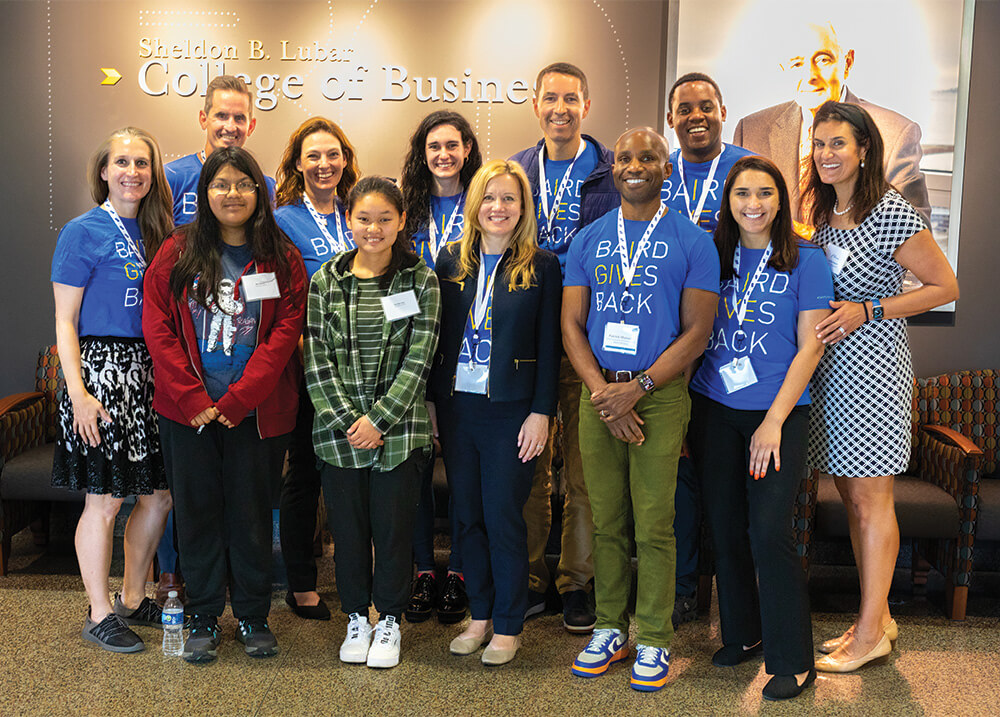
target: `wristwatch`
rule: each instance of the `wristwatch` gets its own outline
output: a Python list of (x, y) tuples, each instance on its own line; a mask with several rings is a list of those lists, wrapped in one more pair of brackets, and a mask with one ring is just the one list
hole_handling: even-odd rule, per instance
[(873, 297), (872, 302), (872, 320), (882, 320), (884, 315), (884, 310), (881, 304), (879, 299)]
[(652, 379), (644, 372), (637, 374), (636, 379), (643, 390), (647, 393), (655, 389), (655, 385)]

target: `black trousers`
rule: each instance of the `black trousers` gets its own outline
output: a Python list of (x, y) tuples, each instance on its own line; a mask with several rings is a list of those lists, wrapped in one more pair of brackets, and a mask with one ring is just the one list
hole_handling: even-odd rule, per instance
[(805, 468), (809, 415), (809, 406), (796, 406), (783, 424), (780, 450), (781, 470), (776, 472), (772, 459), (765, 477), (755, 481), (748, 471), (750, 440), (767, 411), (734, 410), (692, 391), (692, 416), (688, 435), (701, 485), (705, 514), (711, 531), (715, 557), (723, 645), (752, 645), (762, 640), (767, 674), (790, 675), (804, 672), (814, 665), (811, 621), (806, 577), (794, 544), (792, 527), (794, 504)]
[(317, 568), (313, 550), (317, 512), (321, 483), (317, 458), (312, 443), (312, 431), (315, 412), (303, 381), (300, 390), (299, 406), (296, 426), (290, 437), (288, 448), (288, 463), (289, 469), (282, 487), (280, 501), (280, 543), (290, 591), (295, 592), (310, 592), (317, 588)]
[(368, 468), (356, 469), (340, 468), (324, 462), (321, 472), (324, 499), (327, 507), (328, 523), (335, 543), (335, 575), (342, 610), (345, 614), (358, 613), (364, 616), (373, 602), (381, 616), (392, 615), (400, 620), (408, 602), (412, 564), (413, 525), (419, 496), (421, 475), (427, 457), (423, 449), (417, 449), (402, 463), (392, 470), (384, 472)]
[(173, 498), (181, 565), (186, 580), (187, 602), (186, 609), (189, 614), (219, 616), (224, 612), (227, 586), (236, 618), (266, 617), (270, 609), (272, 580), (272, 508), (280, 483), (287, 436), (260, 439), (252, 415), (231, 430), (216, 421), (206, 425), (200, 436), (194, 428), (161, 417), (159, 426), (168, 481)]

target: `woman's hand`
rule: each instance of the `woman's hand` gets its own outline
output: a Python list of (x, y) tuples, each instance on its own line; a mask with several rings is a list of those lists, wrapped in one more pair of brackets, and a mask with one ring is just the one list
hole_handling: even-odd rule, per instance
[(816, 326), (817, 337), (823, 344), (827, 345), (835, 343), (865, 323), (865, 309), (864, 304), (846, 301), (830, 301), (830, 306), (835, 310), (830, 315)]
[(226, 427), (231, 429), (235, 428), (235, 424), (230, 421), (225, 415), (218, 411), (216, 411), (217, 415), (216, 420), (222, 424)]
[(645, 392), (635, 379), (626, 383), (611, 383), (591, 394), (591, 403), (601, 419), (607, 423), (620, 419), (631, 411)]
[(189, 421), (191, 425), (196, 428), (207, 424), (215, 420), (220, 415), (217, 408), (211, 405), (210, 407), (202, 411)]
[(383, 445), (382, 435), (372, 424), (366, 415), (356, 420), (346, 432), (349, 443), (352, 447), (359, 449), (373, 449)]
[(82, 395), (75, 399), (71, 398), (73, 409), (73, 429), (84, 441), (89, 447), (95, 447), (99, 445), (101, 440), (98, 428), (98, 418), (109, 424), (113, 421), (100, 401), (85, 390)]
[(548, 440), (549, 430), (549, 416), (533, 412), (529, 414), (523, 423), (519, 432), (517, 444), (520, 449), (518, 457), (524, 463), (538, 457), (543, 451)]
[(776, 471), (780, 471), (780, 459), (781, 423), (765, 418), (751, 437), (750, 450), (749, 473), (757, 480), (764, 477), (771, 458), (773, 456)]

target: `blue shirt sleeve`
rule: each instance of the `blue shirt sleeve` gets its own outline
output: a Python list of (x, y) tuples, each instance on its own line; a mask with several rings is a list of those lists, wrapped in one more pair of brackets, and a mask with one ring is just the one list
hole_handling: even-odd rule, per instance
[(74, 221), (64, 226), (60, 232), (52, 262), (51, 281), (75, 287), (86, 287), (100, 258), (97, 248), (90, 239), (90, 234), (81, 223)]
[(834, 299), (834, 290), (832, 273), (823, 251), (817, 247), (799, 245), (799, 261), (797, 269), (798, 281), (799, 311), (803, 311), (830, 308), (829, 302)]
[(570, 244), (566, 257), (563, 286), (590, 286), (590, 280), (584, 262), (586, 254), (586, 246), (592, 233), (590, 229), (592, 224), (584, 228)]
[(718, 252), (710, 235), (695, 228), (695, 235), (693, 245), (689, 254), (689, 263), (688, 272), (684, 282), (684, 288), (692, 288), (719, 293), (721, 268)]

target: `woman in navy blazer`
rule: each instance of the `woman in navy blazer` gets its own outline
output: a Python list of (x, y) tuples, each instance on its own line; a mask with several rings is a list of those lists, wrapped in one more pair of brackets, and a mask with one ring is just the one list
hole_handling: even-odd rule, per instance
[(501, 665), (513, 659), (519, 645), (527, 599), (528, 561), (526, 527), (522, 512), (530, 490), (535, 462), (546, 442), (557, 399), (561, 275), (555, 254), (537, 248), (535, 214), (527, 177), (518, 163), (498, 159), (483, 166), (474, 176), (468, 190), (462, 239), (442, 249), (435, 268), (441, 284), (442, 310), (440, 341), (429, 382), (428, 399), (436, 435), (440, 429), (443, 456), (452, 494), (472, 616), (470, 626), (450, 643), (452, 654), (470, 655), (489, 639), (481, 660), (487, 665)]

